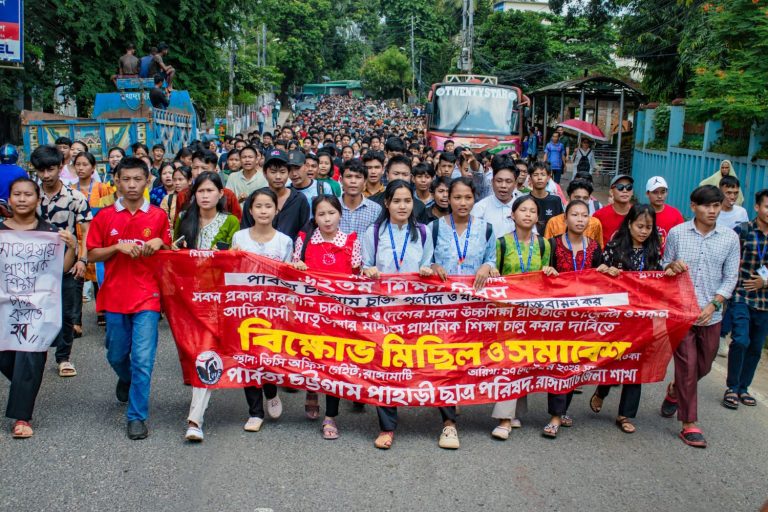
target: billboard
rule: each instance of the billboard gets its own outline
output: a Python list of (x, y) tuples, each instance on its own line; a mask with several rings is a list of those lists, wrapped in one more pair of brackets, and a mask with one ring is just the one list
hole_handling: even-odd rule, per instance
[(23, 63), (23, 0), (0, 0), (0, 62)]

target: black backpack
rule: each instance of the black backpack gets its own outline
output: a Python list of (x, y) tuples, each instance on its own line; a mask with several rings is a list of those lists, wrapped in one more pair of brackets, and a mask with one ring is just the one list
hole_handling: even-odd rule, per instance
[(576, 169), (577, 172), (584, 172), (589, 173), (591, 170), (591, 168), (589, 160), (589, 156), (592, 152), (591, 148), (586, 154), (579, 149), (581, 155)]

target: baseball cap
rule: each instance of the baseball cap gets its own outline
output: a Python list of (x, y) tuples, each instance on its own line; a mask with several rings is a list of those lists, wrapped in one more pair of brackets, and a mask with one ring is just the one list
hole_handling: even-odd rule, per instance
[(279, 163), (284, 165), (288, 165), (288, 159), (286, 153), (283, 151), (278, 149), (274, 149), (267, 152), (265, 157), (264, 170), (272, 163)]
[(668, 185), (666, 181), (663, 177), (659, 176), (655, 176), (650, 178), (647, 182), (646, 187), (646, 192), (652, 192), (659, 188), (664, 188), (669, 189)]
[(304, 165), (306, 158), (303, 152), (299, 150), (293, 150), (289, 151), (287, 156), (288, 158), (287, 162), (289, 167), (292, 166), (299, 167)]
[(619, 174), (612, 179), (610, 183), (610, 187), (612, 187), (619, 181), (623, 179), (626, 179), (630, 181), (630, 183), (634, 183), (634, 179), (629, 175), (623, 174)]

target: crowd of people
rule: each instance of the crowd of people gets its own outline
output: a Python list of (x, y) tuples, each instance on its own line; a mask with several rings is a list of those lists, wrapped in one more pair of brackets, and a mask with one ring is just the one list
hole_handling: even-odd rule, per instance
[[(637, 185), (631, 175), (616, 175), (611, 181), (607, 206), (595, 199), (591, 165), (577, 164), (565, 190), (558, 184), (568, 161), (555, 135), (546, 156), (477, 153), (448, 140), (440, 149), (425, 144), (423, 118), (378, 102), (333, 96), (320, 100), (317, 110), (298, 113), (291, 123), (270, 132), (263, 129), (208, 143), (196, 142), (167, 160), (163, 146), (110, 149), (108, 174), (100, 178), (93, 157), (82, 142), (58, 139), (55, 146), (40, 146), (31, 154), (32, 177), (13, 175), (0, 166), (0, 194), (6, 194), (12, 215), (0, 224), (0, 229), (58, 231), (69, 248), (62, 283), (62, 328), (54, 345), (59, 376), (74, 377), (73, 339), (81, 334), (83, 282), (90, 282), (96, 294), (97, 321), (106, 327), (107, 359), (117, 375), (116, 399), (127, 404), (127, 436), (133, 440), (147, 438), (150, 390), (161, 311), (158, 284), (152, 276), (153, 254), (159, 250), (239, 250), (292, 264), (299, 270), (314, 269), (361, 274), (375, 280), (382, 274), (415, 273), (444, 280), (453, 275), (471, 275), (477, 290), (491, 277), (540, 272), (559, 280), (589, 268), (617, 278), (623, 271), (663, 271), (670, 275), (689, 273), (701, 313), (674, 353), (674, 374), (659, 412), (681, 421), (680, 439), (689, 446), (704, 447), (708, 444), (698, 423), (697, 382), (707, 375), (718, 351), (727, 357), (728, 372), (722, 404), (729, 409), (756, 405), (749, 391), (768, 331), (768, 190), (754, 191), (754, 212), (744, 211), (741, 185), (729, 161), (690, 193), (690, 220), (666, 202), (670, 186), (662, 175)], [(33, 435), (30, 422), (47, 355), (5, 351), (0, 354), (0, 369), (11, 381), (7, 415), (14, 420), (13, 437), (22, 438)], [(248, 413), (245, 431), (260, 431), (266, 416), (277, 419), (283, 410), (277, 387), (245, 388)], [(520, 425), (526, 399), (495, 403), (491, 436), (504, 441)], [(574, 393), (548, 395), (548, 421), (541, 434), (552, 439), (575, 422), (567, 413)], [(623, 433), (634, 433), (642, 385), (622, 385), (615, 423)], [(212, 392), (194, 387), (185, 436), (189, 441), (203, 441), (204, 415)], [(399, 420), (397, 408), (377, 407), (380, 431), (374, 446), (390, 449)], [(459, 449), (456, 407), (439, 407), (442, 423), (439, 447)], [(338, 439), (339, 398), (326, 396), (321, 432), (324, 439)], [(598, 386), (589, 400), (590, 409), (599, 414), (613, 386)], [(311, 420), (322, 416), (318, 394), (306, 393), (304, 414)], [(578, 158), (590, 163), (589, 145), (585, 143)]]

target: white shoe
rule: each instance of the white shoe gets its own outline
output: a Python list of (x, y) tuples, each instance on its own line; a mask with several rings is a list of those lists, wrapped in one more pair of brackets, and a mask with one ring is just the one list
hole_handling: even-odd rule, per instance
[(204, 434), (202, 428), (195, 426), (189, 426), (186, 432), (185, 438), (189, 441), (196, 442), (202, 442), (204, 439)]
[(457, 430), (455, 426), (445, 426), (443, 429), (439, 439), (438, 447), (445, 449), (459, 449), (460, 445)]
[(278, 395), (272, 399), (268, 399), (266, 405), (266, 411), (270, 418), (274, 419), (278, 419), (281, 415), (283, 411), (281, 401)]
[(717, 356), (722, 357), (726, 357), (728, 356), (729, 348), (728, 343), (726, 338), (722, 337), (720, 337), (719, 343), (719, 347), (717, 352)]
[(250, 417), (246, 423), (243, 427), (245, 431), (254, 432), (258, 432), (263, 424), (263, 419), (256, 417)]

